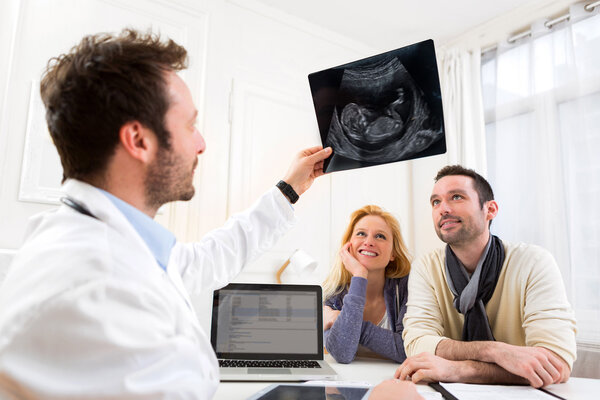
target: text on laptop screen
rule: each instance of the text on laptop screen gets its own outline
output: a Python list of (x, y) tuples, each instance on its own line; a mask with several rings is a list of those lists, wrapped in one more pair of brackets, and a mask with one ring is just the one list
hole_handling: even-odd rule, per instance
[(262, 293), (250, 290), (231, 290), (223, 289), (219, 292), (218, 319), (218, 328), (216, 340), (216, 353), (268, 353), (307, 354), (314, 353), (318, 345), (318, 315), (317, 294), (308, 292), (282, 291), (270, 291)]

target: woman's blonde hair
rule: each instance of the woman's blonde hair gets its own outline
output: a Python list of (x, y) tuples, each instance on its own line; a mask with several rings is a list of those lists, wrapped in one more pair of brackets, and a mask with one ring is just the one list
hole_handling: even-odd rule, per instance
[[(350, 222), (345, 231), (342, 237), (340, 248), (350, 241), (356, 224), (365, 216), (377, 216), (382, 217), (392, 231), (393, 240), (392, 253), (393, 258), (386, 267), (385, 272), (386, 278), (397, 278), (405, 276), (410, 272), (410, 261), (407, 249), (402, 236), (399, 223), (393, 215), (385, 211), (381, 207), (374, 205), (366, 205), (352, 213), (350, 217)], [(349, 285), (352, 275), (347, 271), (342, 262), (339, 254), (336, 254), (336, 260), (322, 286), (324, 299), (327, 299), (341, 292)]]

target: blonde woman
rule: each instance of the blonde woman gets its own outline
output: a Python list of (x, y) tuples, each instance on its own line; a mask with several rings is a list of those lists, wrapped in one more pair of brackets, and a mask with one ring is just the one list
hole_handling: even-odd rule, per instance
[(398, 221), (389, 213), (374, 205), (367, 205), (352, 213), (349, 224), (344, 234), (336, 262), (323, 284), (324, 298), (324, 343), (329, 353), (340, 363), (350, 363), (357, 355), (388, 358), (402, 363), (406, 357), (402, 336), (403, 327), (402, 320), (406, 311), (407, 285), (410, 263), (406, 247), (402, 238)]

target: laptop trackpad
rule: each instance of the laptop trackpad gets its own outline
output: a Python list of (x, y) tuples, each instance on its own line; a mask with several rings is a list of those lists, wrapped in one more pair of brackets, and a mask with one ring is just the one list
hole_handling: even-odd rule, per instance
[(291, 374), (291, 370), (290, 369), (280, 368), (248, 368), (248, 373), (251, 374)]

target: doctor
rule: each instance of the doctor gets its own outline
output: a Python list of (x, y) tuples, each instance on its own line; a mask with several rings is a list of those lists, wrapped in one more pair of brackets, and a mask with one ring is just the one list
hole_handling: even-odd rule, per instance
[(167, 202), (191, 199), (194, 194), (193, 177), (198, 155), (205, 151), (205, 142), (196, 127), (197, 113), (188, 88), (175, 72), (186, 68), (186, 50), (172, 41), (160, 41), (158, 37), (127, 30), (116, 37), (104, 34), (86, 37), (68, 53), (51, 60), (40, 84), (49, 130), (60, 156), (64, 172), (64, 206), (31, 219), (27, 236), (0, 291), (0, 399), (207, 399), (213, 396), (219, 380), (217, 361), (208, 339), (197, 320), (188, 295), (224, 286), (241, 271), (244, 265), (271, 247), (294, 223), (293, 204), (322, 172), (322, 162), (332, 151), (315, 146), (298, 154), (282, 181), (265, 193), (248, 211), (234, 216), (221, 228), (210, 233), (198, 243), (182, 243), (153, 220), (158, 208)]

